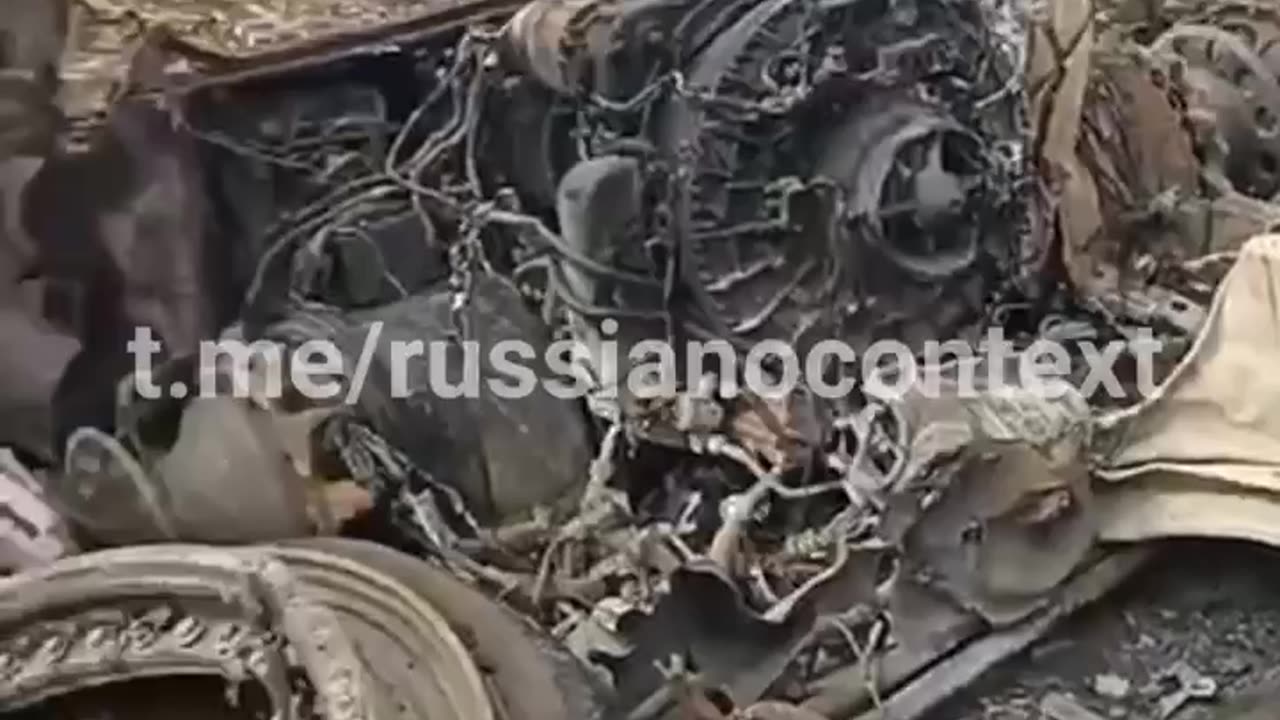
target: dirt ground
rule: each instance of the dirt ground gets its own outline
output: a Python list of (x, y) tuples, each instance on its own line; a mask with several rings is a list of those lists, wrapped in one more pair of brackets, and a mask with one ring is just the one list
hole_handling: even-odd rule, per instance
[(1001, 665), (955, 699), (930, 715), (928, 720), (1017, 720), (1050, 717), (1039, 709), (1044, 696), (1057, 692), (1070, 694), (1078, 704), (1102, 718), (1121, 720), (1162, 720), (1159, 703), (1178, 683), (1161, 676), (1180, 661), (1217, 682), (1220, 691), (1216, 700), (1188, 704), (1170, 717), (1179, 720), (1227, 720), (1280, 717), (1280, 707), (1258, 715), (1240, 716), (1233, 701), (1255, 686), (1274, 679), (1280, 660), (1280, 551), (1247, 544), (1181, 542), (1170, 544), (1152, 564), (1101, 603), (1077, 615), (1023, 655)]

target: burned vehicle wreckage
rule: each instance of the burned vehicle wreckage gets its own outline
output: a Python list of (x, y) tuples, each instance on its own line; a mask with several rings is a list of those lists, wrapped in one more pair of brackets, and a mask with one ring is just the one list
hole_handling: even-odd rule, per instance
[[(468, 0), (460, 2), (361, 0), (7, 0), (0, 22), (0, 209), (6, 363), (0, 378), (0, 561), (0, 712), (11, 718), (175, 713), (260, 718), (761, 718), (923, 718), (951, 696), (1132, 576), (1169, 537), (1280, 543), (1280, 388), (1269, 371), (1280, 354), (1280, 166), (1280, 11), (1267, 3), (941, 0)], [(1052, 397), (1022, 381), (960, 392), (963, 377), (990, 377), (984, 355), (935, 365), (939, 386), (888, 394), (862, 382), (839, 394), (743, 392), (740, 360), (772, 342), (803, 357), (832, 340), (861, 355), (882, 339), (908, 350), (870, 368), (834, 355), (808, 372), (826, 381), (907, 377), (937, 341), (977, 348), (996, 329), (1023, 355), (1046, 339), (1069, 349), (1065, 384)], [(270, 364), (321, 343), (337, 349), (333, 391), (320, 400)], [(1163, 720), (1218, 691), (1176, 672), (1180, 686), (1137, 697)], [(515, 341), (527, 349), (530, 393), (510, 394), (488, 380), (512, 375), (490, 348)], [(1158, 339), (1153, 392), (1141, 392), (1135, 340)], [(1121, 375), (1102, 392), (1087, 361), (1106, 342)], [(1093, 710), (1057, 695), (1028, 717), (1088, 718)], [(720, 349), (713, 362), (684, 375), (691, 340)], [(239, 341), (253, 357), (207, 356), (210, 340)], [(756, 366), (776, 387), (786, 363)], [(415, 340), (444, 352), (397, 353)]]

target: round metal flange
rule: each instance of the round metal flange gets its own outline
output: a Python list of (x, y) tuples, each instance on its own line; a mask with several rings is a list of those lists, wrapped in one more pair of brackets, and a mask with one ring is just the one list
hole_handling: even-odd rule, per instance
[(971, 195), (981, 184), (983, 165), (980, 159), (981, 140), (960, 125), (926, 107), (906, 102), (868, 115), (857, 116), (833, 135), (829, 146), (840, 149), (826, 156), (818, 173), (834, 178), (853, 191), (847, 216), (863, 222), (871, 243), (905, 271), (924, 278), (948, 277), (966, 269), (977, 259), (980, 246), (979, 229), (962, 217)]
[[(295, 686), (290, 680), (307, 660), (289, 658), (283, 650), (290, 640), (278, 609), (284, 605), (271, 581), (265, 580), (263, 558), (202, 547), (173, 545), (133, 547), (76, 556), (0, 581), (0, 712), (19, 710), (84, 689), (151, 677), (202, 675), (222, 677), (230, 683), (253, 682), (264, 688), (272, 712), (283, 720), (298, 718)], [(308, 632), (337, 631), (334, 618), (313, 617)]]
[[(1005, 105), (999, 102), (977, 110), (958, 100), (958, 88), (994, 84), (988, 73), (974, 79), (964, 57), (984, 52), (985, 28), (975, 21), (972, 34), (943, 29), (966, 18), (921, 5), (920, 21), (905, 29), (890, 9), (848, 12), (795, 0), (763, 0), (715, 38), (687, 69), (687, 92), (669, 101), (659, 125), (661, 145), (669, 155), (694, 158), (688, 201), (692, 232), (684, 246), (691, 282), (731, 332), (740, 337), (788, 338), (792, 342), (838, 333), (856, 346), (872, 336), (893, 335), (909, 343), (964, 331), (978, 314), (975, 308), (990, 291), (999, 265), (1008, 263), (1020, 238), (1012, 180), (1023, 169), (1000, 166), (993, 146), (1018, 136), (1004, 121)], [(868, 63), (850, 63), (848, 47), (870, 48)], [(794, 186), (803, 186), (809, 195), (785, 195)]]
[[(579, 662), (540, 628), (441, 567), (374, 544), (333, 537), (303, 539), (274, 545), (271, 552), (305, 578), (320, 569), (315, 559), (328, 563), (336, 556), (396, 581), (432, 608), (465, 643), (467, 650), (481, 672), (496, 716), (508, 720), (598, 720), (604, 706), (603, 693)], [(403, 668), (387, 665), (381, 658), (371, 657), (371, 664), (377, 675), (390, 683), (403, 674)], [(375, 589), (365, 589), (360, 595), (366, 600), (379, 600), (372, 595)]]
[(1260, 38), (1257, 32), (1240, 30), (1243, 26), (1236, 24), (1237, 32), (1211, 26), (1190, 24), (1176, 26), (1157, 39), (1153, 51), (1173, 54), (1189, 64), (1186, 80), (1193, 90), (1190, 111), (1211, 123), (1225, 153), (1223, 170), (1236, 189), (1249, 196), (1268, 199), (1280, 192), (1280, 79), (1250, 43)]
[[(282, 720), (396, 720), (428, 717), (449, 720), (488, 720), (494, 716), (484, 682), (465, 645), (430, 603), (390, 576), (349, 559), (317, 550), (278, 557), (269, 547), (228, 549), (189, 545), (158, 545), (131, 547), (76, 556), (0, 582), (0, 712), (29, 708), (85, 690), (147, 678), (211, 676), (235, 686), (248, 682), (263, 689), (270, 717)], [(391, 668), (413, 669), (395, 674)]]
[(447, 717), (459, 720), (493, 720), (494, 716), (485, 683), (464, 642), (428, 600), (391, 575), (346, 556), (319, 548), (296, 547), (267, 547), (270, 557), (283, 563), (304, 589), (308, 599), (332, 612), (379, 689), (381, 703), (394, 718), (409, 719)]

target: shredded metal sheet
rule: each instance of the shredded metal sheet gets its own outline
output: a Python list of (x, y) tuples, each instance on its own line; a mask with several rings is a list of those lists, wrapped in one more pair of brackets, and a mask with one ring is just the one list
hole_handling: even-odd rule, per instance
[(1212, 537), (1249, 540), (1280, 546), (1280, 505), (1276, 492), (1280, 469), (1280, 388), (1273, 371), (1280, 330), (1280, 306), (1275, 302), (1280, 285), (1280, 236), (1270, 235), (1251, 239), (1217, 294), (1209, 320), (1190, 353), (1153, 397), (1135, 408), (1100, 419), (1114, 445), (1096, 472), (1107, 488), (1102, 517), (1102, 537), (1115, 541), (1134, 541), (1165, 537)]
[(70, 17), (70, 40), (64, 52), (59, 71), (61, 86), (57, 103), (69, 119), (84, 122), (105, 114), (117, 92), (125, 85), (131, 55), (127, 51), (138, 43), (143, 35), (144, 27), (134, 19), (123, 16), (115, 17), (102, 16), (85, 6), (73, 5)]
[(84, 5), (103, 18), (135, 18), (147, 26), (162, 27), (182, 43), (216, 56), (241, 59), (288, 50), (300, 44), (314, 42), (376, 27), (401, 24), (431, 15), (450, 6), (450, 2), (413, 0), (260, 0), (254, 3), (235, 0), (80, 0)]
[(100, 125), (114, 101), (127, 93), (130, 69), (140, 49), (161, 39), (177, 52), (164, 56), (162, 66), (155, 68), (174, 89), (207, 76), (267, 74), (279, 63), (317, 64), (333, 58), (324, 51), (374, 53), (393, 47), (406, 36), (445, 30), (464, 20), (474, 23), (517, 4), (511, 1), (467, 0), (268, 0), (261, 2), (186, 0), (69, 0), (69, 40), (58, 71), (62, 83), (57, 102), (72, 124), (72, 146), (88, 131)]

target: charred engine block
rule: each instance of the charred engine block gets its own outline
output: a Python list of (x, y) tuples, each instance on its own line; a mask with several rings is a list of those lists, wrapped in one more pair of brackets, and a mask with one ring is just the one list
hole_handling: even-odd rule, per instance
[[(664, 311), (677, 311), (692, 334), (744, 343), (770, 338), (800, 346), (835, 336), (858, 348), (885, 336), (917, 345), (926, 339), (955, 337), (976, 326), (989, 299), (1013, 276), (1026, 233), (1023, 100), (1017, 29), (1004, 36), (997, 28), (1018, 25), (979, 0), (732, 0), (607, 2), (534, 0), (508, 24), (508, 57), (518, 69), (499, 94), (510, 163), (499, 173), (548, 207), (559, 182), (558, 213), (563, 237), (579, 255), (566, 261), (559, 288), (579, 315), (615, 317), (644, 337), (659, 331)], [(617, 271), (604, 274), (592, 262)]]

